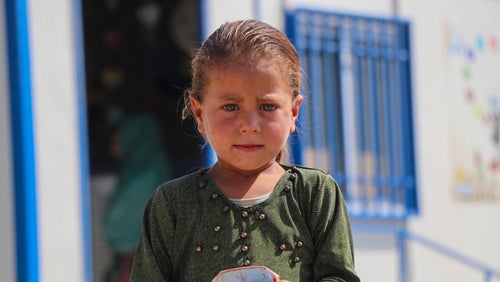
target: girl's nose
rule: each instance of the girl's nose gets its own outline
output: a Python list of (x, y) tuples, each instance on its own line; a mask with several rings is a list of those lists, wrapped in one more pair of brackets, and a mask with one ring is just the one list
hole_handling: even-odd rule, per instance
[(241, 117), (240, 132), (245, 133), (255, 133), (260, 131), (259, 119), (257, 114), (252, 112), (245, 112), (247, 113), (242, 113)]

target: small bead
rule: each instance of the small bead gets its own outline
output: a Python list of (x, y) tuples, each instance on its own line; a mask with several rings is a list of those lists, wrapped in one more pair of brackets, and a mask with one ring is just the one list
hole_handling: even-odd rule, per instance
[(201, 189), (205, 188), (205, 187), (207, 184), (206, 180), (203, 180), (199, 182), (199, 188)]
[(230, 206), (224, 206), (223, 208), (223, 212), (226, 213), (228, 212), (230, 208), (228, 207)]
[(212, 248), (213, 250), (214, 251), (218, 251), (219, 249), (219, 245), (215, 244), (215, 246), (214, 244)]
[(240, 235), (240, 237), (244, 239), (245, 238), (247, 238), (248, 234), (246, 232), (242, 232)]
[(294, 181), (296, 179), (296, 175), (295, 174), (291, 174), (289, 177), (289, 180)]
[(293, 262), (295, 263), (299, 263), (300, 262), (300, 258), (297, 256), (298, 257), (294, 257)]
[(220, 196), (216, 193), (212, 193), (211, 196), (212, 199), (215, 199), (219, 197)]
[(248, 246), (244, 245), (241, 247), (241, 251), (243, 252), (247, 252), (249, 248)]
[(303, 246), (303, 242), (302, 241), (298, 241), (296, 244), (297, 247), (300, 248)]
[(264, 213), (260, 213), (262, 214), (259, 214), (258, 218), (260, 219), (258, 220), (263, 220), (267, 217), (266, 216)]
[(285, 244), (281, 244), (279, 248), (280, 248), (281, 251), (285, 251), (286, 249), (286, 245)]
[(242, 217), (244, 218), (248, 217), (248, 212), (246, 211), (242, 211)]
[(250, 264), (250, 260), (244, 260), (243, 263), (244, 266), (249, 266)]
[(221, 229), (221, 227), (220, 226), (216, 226), (214, 229), (215, 232), (219, 232)]
[(284, 191), (286, 192), (290, 192), (291, 191), (291, 187), (289, 185), (285, 185), (284, 187)]
[(202, 247), (200, 246), (196, 246), (195, 250), (197, 253), (201, 253), (202, 251)]

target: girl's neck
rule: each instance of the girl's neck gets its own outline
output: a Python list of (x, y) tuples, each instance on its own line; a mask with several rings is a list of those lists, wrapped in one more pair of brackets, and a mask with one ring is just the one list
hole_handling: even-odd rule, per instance
[(243, 172), (225, 167), (225, 166), (218, 162), (208, 171), (209, 175), (223, 193), (229, 198), (237, 199), (254, 198), (270, 193), (274, 188), (285, 171), (277, 162), (273, 162), (270, 166), (251, 172)]

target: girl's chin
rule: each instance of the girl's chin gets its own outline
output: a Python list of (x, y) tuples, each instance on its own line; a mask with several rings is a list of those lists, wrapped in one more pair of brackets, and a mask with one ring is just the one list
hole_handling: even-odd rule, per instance
[(227, 170), (243, 173), (251, 173), (260, 172), (265, 170), (271, 167), (275, 164), (278, 164), (273, 160), (272, 160), (268, 162), (258, 163), (253, 163), (251, 160), (245, 161), (244, 160), (236, 163), (232, 162), (217, 161), (217, 165), (221, 168)]

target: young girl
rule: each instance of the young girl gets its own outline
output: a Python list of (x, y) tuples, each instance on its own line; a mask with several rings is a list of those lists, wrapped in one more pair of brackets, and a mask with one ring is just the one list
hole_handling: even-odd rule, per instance
[(332, 177), (318, 170), (284, 164), (288, 135), (296, 129), (295, 124), (303, 98), (300, 94), (300, 72), (299, 59), (295, 48), (283, 33), (269, 25), (256, 20), (243, 20), (224, 24), (205, 41), (194, 57), (192, 64), (193, 75), (192, 86), (186, 93), (184, 115), (195, 117), (200, 132), (216, 153), (217, 161), (212, 167), (165, 183), (157, 189), (145, 210), (142, 233), (134, 261), (132, 281), (210, 281), (222, 270), (247, 266), (265, 266), (289, 281), (360, 281), (355, 272), (352, 239), (349, 219), (341, 191)]

